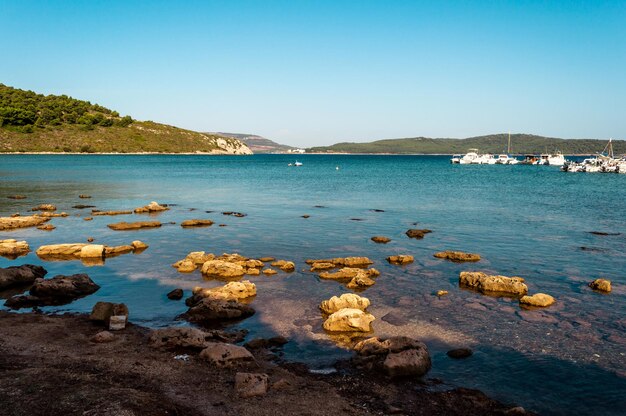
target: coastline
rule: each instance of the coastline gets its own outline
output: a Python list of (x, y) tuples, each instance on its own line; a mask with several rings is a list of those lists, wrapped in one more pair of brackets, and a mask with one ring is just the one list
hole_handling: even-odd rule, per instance
[[(0, 398), (7, 415), (106, 415), (110, 414), (159, 415), (183, 414), (188, 415), (275, 415), (277, 410), (284, 414), (334, 415), (403, 414), (454, 415), (481, 414), (487, 415), (528, 414), (520, 408), (505, 405), (489, 398), (479, 391), (460, 388), (443, 391), (440, 380), (390, 380), (381, 375), (359, 372), (344, 363), (335, 374), (311, 374), (303, 364), (283, 362), (275, 352), (268, 349), (251, 349), (255, 361), (244, 368), (217, 368), (198, 357), (197, 351), (181, 348), (170, 349), (156, 348), (148, 342), (150, 330), (134, 324), (114, 333), (114, 341), (107, 343), (95, 343), (90, 339), (103, 328), (90, 321), (86, 314), (49, 315), (35, 312), (15, 313), (0, 311), (0, 331), (3, 335), (0, 345)], [(237, 371), (268, 374), (270, 382), (269, 391), (264, 395), (246, 398), (237, 395), (232, 387)], [(187, 360), (173, 359), (176, 354), (189, 354)]]

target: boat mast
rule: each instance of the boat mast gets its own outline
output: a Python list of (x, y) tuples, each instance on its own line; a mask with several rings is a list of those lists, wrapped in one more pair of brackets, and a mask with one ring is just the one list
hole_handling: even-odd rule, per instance
[(508, 143), (507, 154), (509, 154), (510, 156), (511, 150), (511, 137), (510, 132), (509, 130), (508, 137)]

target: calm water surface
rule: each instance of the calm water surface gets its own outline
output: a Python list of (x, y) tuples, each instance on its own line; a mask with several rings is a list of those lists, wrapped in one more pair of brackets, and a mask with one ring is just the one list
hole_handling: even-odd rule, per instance
[[(361, 294), (371, 299), (375, 334), (384, 336), (402, 334), (419, 338), (427, 343), (433, 357), (433, 368), (428, 377), (444, 379), (444, 389), (457, 385), (481, 389), (495, 398), (546, 414), (625, 414), (626, 381), (626, 175), (594, 174), (564, 174), (554, 167), (526, 166), (450, 166), (447, 157), (298, 155), (304, 167), (286, 167), (294, 158), (284, 155), (256, 155), (252, 157), (48, 155), (0, 156), (0, 215), (23, 212), (40, 203), (53, 203), (71, 216), (50, 221), (58, 228), (50, 233), (31, 228), (0, 233), (0, 238), (24, 239), (35, 249), (43, 244), (85, 242), (89, 236), (106, 245), (121, 245), (139, 239), (151, 245), (143, 254), (118, 256), (97, 267), (87, 267), (79, 262), (44, 262), (32, 253), (16, 260), (0, 259), (0, 267), (29, 263), (44, 265), (51, 275), (87, 272), (102, 288), (95, 294), (65, 306), (45, 310), (88, 312), (98, 299), (129, 304), (132, 322), (155, 327), (182, 323), (174, 318), (186, 310), (183, 302), (169, 301), (164, 295), (174, 287), (216, 286), (224, 283), (203, 280), (199, 273), (181, 275), (170, 265), (192, 251), (237, 252), (249, 257), (271, 256), (295, 261), (299, 269), (295, 273), (249, 278), (257, 284), (256, 315), (236, 326), (248, 329), (251, 337), (281, 334), (291, 339), (284, 352), (287, 359), (303, 361), (314, 367), (326, 367), (350, 354), (322, 331), (318, 303), (348, 290), (338, 282), (321, 280), (303, 264), (306, 258), (364, 255), (371, 258), (382, 273), (375, 285)], [(458, 288), (458, 275), (463, 269), (526, 277), (531, 293), (546, 292), (558, 299), (554, 306), (538, 311), (522, 311), (514, 300), (486, 296)], [(90, 211), (71, 208), (78, 203), (96, 205), (98, 209), (131, 209), (154, 201), (176, 205), (155, 218), (164, 223), (194, 218), (211, 218), (217, 224), (209, 228), (183, 229), (178, 225), (165, 225), (158, 229), (123, 232), (108, 230), (107, 223), (148, 219), (147, 215), (96, 217), (90, 223), (82, 220)], [(457, 264), (432, 258), (433, 252), (450, 249), (481, 253), (484, 260), (476, 264)], [(585, 285), (598, 276), (613, 280), (614, 290), (609, 296), (593, 292)], [(476, 353), (468, 360), (452, 361), (444, 353), (456, 346), (471, 346)], [(417, 261), (407, 267), (389, 266), (384, 259), (391, 254), (413, 254)], [(403, 232), (414, 227), (434, 230), (422, 240), (408, 239)], [(386, 235), (394, 240), (385, 246), (369, 241), (373, 235)], [(221, 211), (239, 211), (248, 214), (245, 218), (223, 216)], [(3, 196), (23, 193), (29, 199), (13, 201)], [(622, 233), (616, 236), (595, 236), (588, 231)], [(449, 290), (449, 295), (440, 299), (433, 295), (439, 289)], [(91, 194), (93, 199), (80, 200), (78, 194)]]

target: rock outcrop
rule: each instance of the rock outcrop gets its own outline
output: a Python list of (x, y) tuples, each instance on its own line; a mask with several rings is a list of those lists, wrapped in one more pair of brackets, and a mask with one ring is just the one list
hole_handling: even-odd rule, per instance
[(131, 210), (114, 210), (104, 211), (96, 210), (92, 210), (92, 216), (108, 216), (125, 215), (129, 215), (133, 213)]
[(323, 324), (324, 329), (330, 332), (371, 332), (371, 322), (375, 320), (374, 316), (360, 309), (344, 308), (330, 315)]
[(432, 230), (426, 229), (408, 229), (405, 234), (410, 238), (421, 239), (427, 234), (432, 232)]
[(371, 237), (371, 240), (376, 243), (382, 244), (386, 244), (390, 242), (391, 240), (390, 238), (382, 236), (373, 236), (375, 237)]
[(295, 271), (295, 265), (293, 262), (284, 260), (278, 260), (271, 263), (272, 267), (277, 267), (283, 271), (286, 272), (291, 272)]
[(443, 259), (447, 259), (456, 262), (476, 262), (481, 260), (480, 254), (471, 253), (467, 253), (455, 251), (445, 251), (439, 252), (434, 254), (434, 257)]
[(227, 300), (207, 298), (203, 298), (191, 306), (181, 317), (190, 322), (207, 323), (243, 319), (253, 315), (255, 312), (253, 308), (249, 306), (233, 300)]
[(30, 290), (30, 295), (21, 295), (12, 297), (6, 301), (5, 306), (15, 309), (27, 307), (54, 305), (61, 305), (70, 303), (74, 300), (96, 292), (100, 287), (90, 279), (88, 275), (84, 274), (76, 274), (69, 276), (59, 275), (49, 279), (44, 279), (40, 278), (36, 279)]
[(610, 280), (599, 278), (601, 279), (596, 279), (590, 283), (589, 282), (589, 287), (595, 290), (597, 290), (603, 292), (610, 293), (612, 289)]
[(526, 295), (528, 292), (528, 288), (522, 277), (508, 277), (496, 275), (490, 275), (480, 272), (461, 272), (459, 278), (459, 285), (475, 289), (482, 293), (501, 294), (505, 294), (517, 296)]
[(521, 297), (519, 301), (520, 305), (534, 307), (547, 307), (555, 303), (555, 299), (550, 295), (542, 293), (537, 293), (531, 296), (527, 295)]
[(203, 275), (209, 277), (226, 279), (239, 278), (245, 274), (245, 270), (243, 266), (239, 264), (233, 262), (222, 260), (209, 260), (203, 264), (201, 271)]
[(375, 262), (366, 257), (346, 257), (344, 258), (320, 259), (309, 259), (305, 262), (315, 268), (315, 263), (321, 263), (332, 264), (336, 267), (366, 268)]
[(409, 264), (414, 262), (414, 257), (410, 255), (395, 255), (387, 257), (387, 260), (390, 264), (401, 265)]
[(5, 268), (0, 268), (0, 290), (4, 290), (13, 287), (23, 286), (34, 283), (36, 279), (42, 278), (48, 273), (43, 267), (29, 264), (19, 266), (13, 266)]
[(375, 282), (372, 278), (380, 275), (380, 272), (376, 269), (372, 268), (368, 269), (364, 269), (351, 267), (345, 267), (335, 272), (323, 272), (318, 275), (324, 279), (345, 280), (351, 279), (347, 284), (348, 288), (356, 289), (369, 287), (375, 284)]
[(56, 211), (57, 207), (55, 205), (51, 204), (41, 204), (37, 206), (32, 208), (31, 211)]
[(162, 224), (158, 221), (140, 221), (138, 222), (134, 222), (130, 223), (124, 222), (109, 224), (108, 227), (113, 230), (123, 231), (128, 230), (134, 230), (146, 228), (152, 228), (161, 227)]
[(203, 349), (213, 345), (216, 342), (238, 342), (244, 339), (244, 332), (227, 332), (219, 330), (204, 331), (196, 328), (186, 327), (171, 327), (154, 330), (150, 335), (149, 341), (154, 347), (177, 348), (184, 348)]
[(2, 256), (11, 259), (15, 259), (21, 256), (24, 256), (30, 252), (30, 247), (26, 241), (18, 241), (14, 239), (7, 239), (5, 240), (0, 240), (0, 256)]
[(39, 226), (46, 222), (50, 220), (50, 218), (38, 216), (31, 216), (5, 217), (0, 217), (0, 231)]
[(256, 296), (257, 293), (255, 284), (247, 280), (239, 282), (230, 282), (223, 286), (208, 289), (200, 287), (193, 288), (193, 296), (198, 300), (205, 298), (228, 300), (238, 300), (245, 299)]
[(170, 209), (165, 205), (161, 205), (156, 202), (157, 201), (153, 201), (148, 204), (148, 205), (141, 207), (136, 208), (134, 209), (134, 213), (152, 213), (165, 211)]
[(211, 343), (200, 353), (199, 357), (206, 360), (212, 364), (224, 368), (228, 368), (235, 367), (240, 365), (254, 362), (254, 358), (250, 352), (243, 347), (224, 343)]
[[(113, 246), (107, 246), (100, 244), (74, 243), (66, 243), (62, 244), (46, 245), (39, 247), (36, 251), (37, 256), (45, 260), (73, 260), (77, 259), (86, 260), (90, 260), (103, 259), (107, 257), (114, 257), (123, 254), (134, 252), (138, 253), (144, 250), (144, 244), (139, 241), (135, 241), (133, 245)], [(135, 246), (140, 247), (136, 250)]]
[(323, 313), (330, 315), (342, 309), (348, 308), (351, 309), (358, 309), (365, 311), (370, 304), (369, 299), (350, 293), (346, 293), (338, 297), (334, 296), (328, 300), (323, 301), (319, 306)]
[(190, 220), (186, 220), (181, 223), (181, 227), (185, 228), (196, 227), (207, 227), (213, 225), (214, 223), (213, 221), (206, 219), (192, 219)]
[(358, 354), (354, 361), (356, 365), (368, 370), (376, 370), (381, 371), (393, 378), (402, 377), (420, 377), (426, 374), (431, 368), (431, 361), (428, 350), (425, 344), (417, 340), (402, 336), (398, 336), (384, 340), (374, 337), (357, 343), (354, 348)]

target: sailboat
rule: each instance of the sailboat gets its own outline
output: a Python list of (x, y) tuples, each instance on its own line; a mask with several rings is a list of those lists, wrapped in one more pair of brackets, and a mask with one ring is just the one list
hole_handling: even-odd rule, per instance
[(509, 131), (508, 135), (508, 139), (507, 154), (499, 154), (495, 163), (500, 164), (509, 164), (511, 165), (520, 163), (519, 162), (519, 160), (515, 158), (510, 156), (511, 150), (511, 136)]

